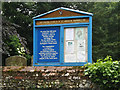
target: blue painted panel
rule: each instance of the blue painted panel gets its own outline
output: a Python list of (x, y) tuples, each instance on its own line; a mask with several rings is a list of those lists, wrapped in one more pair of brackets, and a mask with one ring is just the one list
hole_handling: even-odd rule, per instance
[(90, 64), (91, 62), (92, 64), (92, 15), (89, 19), (90, 23), (89, 28), (89, 59), (88, 59)]
[(60, 28), (60, 63), (64, 63), (64, 29), (62, 25)]
[(35, 20), (33, 20), (33, 43), (34, 41), (33, 46), (33, 64), (35, 67), (36, 59), (36, 55), (37, 57), (36, 52), (36, 35), (35, 24)]
[(81, 18), (87, 18), (91, 16), (71, 16), (69, 17), (60, 17), (48, 18), (44, 18), (34, 19), (35, 21), (40, 20), (57, 20), (61, 19), (65, 20), (63, 19), (68, 19)]
[(35, 25), (35, 27), (44, 27), (57, 26), (71, 26), (76, 25), (74, 26), (80, 25), (84, 25), (82, 26), (87, 25), (89, 25), (89, 23), (71, 23), (67, 24), (57, 24), (45, 25)]
[(49, 62), (59, 62), (59, 52), (60, 46), (59, 48), (60, 33), (60, 28), (58, 27), (47, 27), (45, 28), (36, 28), (37, 34), (37, 58), (36, 58), (38, 63), (42, 62), (46, 62), (44, 63)]
[(86, 62), (81, 62), (79, 63), (62, 63), (64, 64), (58, 63), (46, 63), (44, 64), (45, 63), (40, 63), (33, 66), (85, 66), (83, 65), (88, 63)]

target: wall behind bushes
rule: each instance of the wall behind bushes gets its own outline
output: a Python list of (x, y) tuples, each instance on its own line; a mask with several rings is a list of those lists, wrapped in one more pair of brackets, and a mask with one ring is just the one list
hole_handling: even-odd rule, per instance
[(89, 78), (85, 76), (84, 75), (83, 73), (84, 69), (80, 67), (35, 67), (29, 66), (31, 67), (19, 66), (5, 66), (7, 67), (2, 67), (3, 70), (2, 75), (2, 86), (3, 90), (21, 90), (33, 90), (40, 89), (40, 90), (45, 88), (48, 89), (52, 88), (52, 90), (57, 89), (57, 90), (62, 89), (60, 90), (68, 89), (66, 90), (74, 89), (91, 90), (99, 90), (97, 86), (91, 82)]

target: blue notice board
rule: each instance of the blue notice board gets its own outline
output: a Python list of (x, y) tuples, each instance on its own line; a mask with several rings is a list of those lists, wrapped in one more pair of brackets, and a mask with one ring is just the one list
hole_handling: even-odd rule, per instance
[(51, 62), (59, 62), (59, 52), (60, 48), (59, 44), (60, 38), (60, 27), (42, 27), (44, 28), (40, 27), (42, 28), (36, 28), (37, 30), (37, 61), (38, 63), (41, 62), (39, 63), (44, 62), (42, 63), (46, 62), (44, 63)]
[(39, 15), (34, 17), (33, 18), (33, 66), (83, 66), (88, 63), (92, 63), (92, 18), (93, 14), (88, 12), (81, 11), (63, 7), (62, 7), (55, 9)]

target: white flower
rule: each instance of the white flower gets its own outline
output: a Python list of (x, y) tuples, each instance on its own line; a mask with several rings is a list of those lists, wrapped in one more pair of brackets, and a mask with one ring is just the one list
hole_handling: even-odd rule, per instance
[(18, 53), (21, 53), (19, 50)]
[(24, 50), (24, 47), (21, 47), (21, 50)]
[(19, 50), (19, 48), (16, 49)]
[(21, 52), (25, 52), (25, 51), (24, 47), (21, 47)]
[(25, 50), (22, 51), (25, 52)]

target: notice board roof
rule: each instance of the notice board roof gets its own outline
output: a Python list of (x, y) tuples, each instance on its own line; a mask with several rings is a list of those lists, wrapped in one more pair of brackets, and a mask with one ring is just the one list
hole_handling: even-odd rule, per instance
[(92, 15), (94, 14), (83, 11), (71, 9), (69, 8), (62, 7), (55, 9), (47, 12), (34, 17), (33, 18), (33, 19), (40, 18), (45, 18), (58, 17), (62, 17), (75, 16), (80, 16), (81, 14), (81, 16), (85, 15), (94, 16)]

